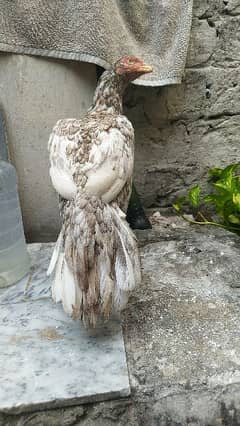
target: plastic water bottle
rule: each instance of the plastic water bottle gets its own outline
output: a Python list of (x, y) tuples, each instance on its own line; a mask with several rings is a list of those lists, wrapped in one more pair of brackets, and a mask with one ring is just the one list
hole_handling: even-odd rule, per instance
[[(17, 187), (17, 180), (15, 168), (6, 160), (6, 151), (3, 145), (4, 141), (1, 137), (0, 142), (1, 149), (0, 150), (0, 288), (6, 287), (15, 283), (23, 277), (29, 271), (30, 263), (24, 236), (22, 220)], [(0, 128), (2, 123), (0, 121)]]

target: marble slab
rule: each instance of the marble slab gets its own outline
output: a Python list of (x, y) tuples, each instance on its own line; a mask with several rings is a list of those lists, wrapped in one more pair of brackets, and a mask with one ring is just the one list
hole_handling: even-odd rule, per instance
[(0, 292), (0, 363), (1, 367), (0, 376), (0, 412), (18, 412), (77, 404), (121, 397), (129, 395), (130, 391), (124, 344), (120, 321), (114, 320), (100, 326), (94, 331), (86, 331), (80, 322), (67, 317), (63, 311), (61, 305), (53, 303), (50, 297), (50, 280), (46, 278), (46, 272), (52, 248), (49, 244), (34, 244), (29, 247), (32, 260), (32, 265), (30, 277), (26, 277), (17, 284)]
[(47, 271), (51, 255), (54, 245), (53, 243), (49, 243), (45, 244), (41, 243), (36, 243), (28, 245), (28, 250), (30, 255), (31, 263), (30, 273), (17, 283), (11, 286), (4, 289), (0, 287), (0, 305), (3, 304), (16, 303), (23, 302), (29, 300), (36, 300), (44, 298), (51, 298), (51, 282), (50, 278), (46, 276), (46, 271)]

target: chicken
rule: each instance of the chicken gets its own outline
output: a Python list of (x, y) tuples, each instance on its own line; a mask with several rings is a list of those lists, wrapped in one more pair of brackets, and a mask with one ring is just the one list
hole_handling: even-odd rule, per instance
[(126, 305), (130, 293), (141, 281), (140, 263), (136, 239), (127, 222), (125, 216), (131, 191), (134, 156), (134, 131), (130, 122), (122, 113), (122, 95), (129, 82), (153, 70), (150, 66), (134, 56), (126, 56), (116, 62), (112, 69), (103, 73), (96, 88), (93, 103), (83, 119), (63, 119), (58, 121), (53, 130), (49, 140), (50, 166), (50, 175), (52, 183), (60, 198), (60, 212), (62, 220), (62, 228), (55, 246), (47, 274), (52, 276), (52, 295), (55, 302), (61, 302), (66, 313), (75, 319), (81, 319), (86, 326), (95, 326), (99, 319), (108, 319), (112, 312), (121, 311)]

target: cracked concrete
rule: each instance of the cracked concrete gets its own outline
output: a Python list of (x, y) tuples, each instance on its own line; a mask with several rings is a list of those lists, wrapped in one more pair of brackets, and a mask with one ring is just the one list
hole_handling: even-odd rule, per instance
[(143, 281), (141, 287), (133, 294), (129, 304), (123, 315), (123, 326), (131, 389), (131, 397), (127, 399), (38, 412), (16, 416), (1, 415), (0, 426), (49, 426), (53, 425), (74, 426), (111, 426), (115, 424), (122, 426), (217, 426), (240, 425), (240, 284), (240, 254), (239, 237), (215, 228), (190, 226), (178, 218), (158, 216), (158, 223), (152, 231), (139, 231), (138, 236), (141, 252), (143, 271)]

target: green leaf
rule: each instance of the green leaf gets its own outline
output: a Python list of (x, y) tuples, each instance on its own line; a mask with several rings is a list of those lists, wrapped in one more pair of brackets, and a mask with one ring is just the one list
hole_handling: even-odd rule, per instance
[(215, 204), (216, 197), (217, 196), (213, 194), (209, 194), (203, 198), (204, 202), (208, 203), (212, 203)]
[(223, 189), (228, 192), (232, 192), (234, 188), (233, 181), (233, 177), (230, 171), (226, 175), (221, 177), (222, 178), (213, 184), (215, 187)]
[(227, 190), (228, 191), (232, 191), (235, 189), (236, 181), (235, 173), (238, 168), (239, 168), (239, 164), (237, 163), (238, 164), (233, 164), (226, 167), (223, 171), (221, 175), (219, 180), (217, 181), (215, 185), (223, 188)]
[(233, 176), (236, 170), (240, 167), (240, 163), (233, 163), (235, 164), (230, 164), (230, 165), (226, 167), (222, 170), (222, 174), (223, 178), (227, 177), (227, 176), (231, 175)]
[(233, 202), (240, 211), (240, 191), (239, 193), (233, 194), (232, 199)]
[(235, 163), (237, 164), (232, 164), (222, 169), (219, 168), (211, 169), (209, 173), (214, 177), (217, 178), (213, 184), (215, 186), (219, 193), (221, 193), (224, 191), (231, 192), (235, 191), (238, 184), (238, 178), (239, 177), (235, 176), (235, 173), (240, 166), (240, 163)]
[(174, 209), (178, 212), (180, 212), (184, 203), (186, 202), (186, 198), (187, 197), (183, 196), (179, 198), (176, 203), (173, 204)]
[[(188, 192), (188, 198), (182, 197), (174, 204), (174, 208), (184, 217), (181, 213), (182, 205), (187, 202), (195, 209), (199, 210), (198, 214), (201, 214), (200, 222), (196, 220), (194, 223), (208, 224), (218, 226), (240, 235), (240, 163), (232, 164), (224, 168), (214, 168), (208, 171), (209, 173), (214, 179), (210, 182), (213, 190), (203, 198), (201, 196), (201, 204), (200, 201), (200, 194), (201, 190), (199, 185), (197, 185)], [(208, 219), (202, 223), (201, 218), (206, 218), (204, 208), (208, 203), (212, 204), (215, 211), (215, 214), (218, 218), (216, 222)], [(202, 208), (203, 214), (201, 213), (199, 205), (200, 203)]]
[(240, 217), (238, 217), (235, 215), (232, 214), (228, 216), (229, 223), (230, 222), (234, 224), (240, 224)]
[(236, 192), (239, 192), (240, 194), (240, 176), (235, 176), (235, 186)]
[(220, 177), (223, 171), (223, 169), (219, 168), (212, 168), (211, 170), (210, 168), (208, 172), (210, 176), (215, 177)]
[(199, 185), (197, 185), (190, 190), (188, 195), (190, 204), (195, 208), (197, 208), (199, 205), (200, 199), (200, 195), (201, 189)]

